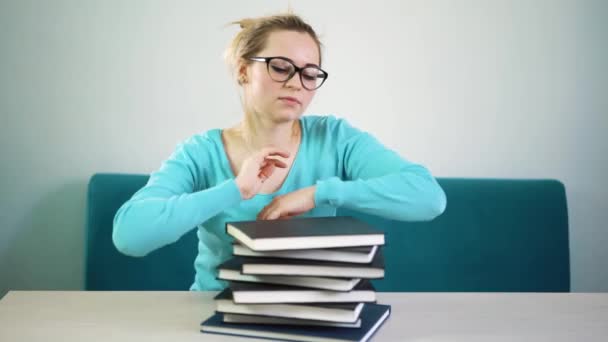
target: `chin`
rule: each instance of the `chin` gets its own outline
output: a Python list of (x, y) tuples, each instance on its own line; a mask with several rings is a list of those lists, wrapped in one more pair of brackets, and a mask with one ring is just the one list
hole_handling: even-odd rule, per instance
[(276, 120), (281, 122), (298, 120), (301, 116), (303, 114), (299, 111), (294, 110), (282, 109), (284, 110), (279, 110), (275, 112), (273, 116)]

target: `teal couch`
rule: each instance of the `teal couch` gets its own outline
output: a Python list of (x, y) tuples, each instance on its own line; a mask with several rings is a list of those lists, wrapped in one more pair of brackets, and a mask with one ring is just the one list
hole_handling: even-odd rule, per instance
[[(421, 291), (466, 292), (470, 291), (509, 292), (568, 292), (570, 288), (568, 220), (565, 190), (563, 184), (554, 180), (468, 179), (437, 178), (446, 193), (448, 201), (447, 209), (441, 216), (430, 222), (402, 222), (385, 219), (347, 210), (339, 210), (339, 215), (351, 215), (366, 221), (385, 231), (387, 244), (384, 248), (386, 273), (385, 279), (373, 281), (378, 291)], [(194, 229), (173, 244), (166, 246), (140, 258), (126, 256), (117, 251), (112, 242), (112, 221), (117, 209), (148, 181), (148, 175), (110, 174), (95, 174), (89, 181), (86, 232), (86, 265), (85, 286), (86, 290), (187, 290), (193, 281), (194, 274), (193, 263), (197, 250), (197, 238)]]

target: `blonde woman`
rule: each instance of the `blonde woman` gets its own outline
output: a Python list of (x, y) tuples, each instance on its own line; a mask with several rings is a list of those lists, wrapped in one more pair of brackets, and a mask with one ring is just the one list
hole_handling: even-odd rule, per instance
[(425, 167), (408, 161), (384, 146), (368, 133), (353, 127), (347, 121), (331, 116), (302, 116), (318, 90), (328, 79), (328, 72), (322, 69), (321, 44), (314, 30), (297, 15), (285, 14), (237, 21), (241, 28), (227, 52), (226, 57), (242, 90), (243, 120), (237, 125), (223, 129), (212, 129), (186, 139), (150, 178), (147, 184), (119, 209), (114, 220), (113, 241), (119, 250), (128, 255), (141, 256), (177, 240), (194, 227), (198, 228), (199, 250), (195, 262), (196, 275), (191, 290), (218, 290), (225, 287), (226, 283), (216, 278), (218, 265), (230, 257), (232, 252), (231, 239), (225, 232), (225, 221), (288, 219), (297, 216), (335, 216), (337, 208), (343, 207), (396, 220), (430, 220), (442, 213), (446, 205), (446, 195)]

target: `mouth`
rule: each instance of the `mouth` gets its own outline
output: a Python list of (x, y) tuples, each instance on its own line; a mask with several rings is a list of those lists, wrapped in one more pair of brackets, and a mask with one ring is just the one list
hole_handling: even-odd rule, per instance
[(279, 97), (279, 100), (281, 100), (288, 103), (293, 104), (300, 104), (301, 106), (301, 103), (297, 98), (293, 97)]

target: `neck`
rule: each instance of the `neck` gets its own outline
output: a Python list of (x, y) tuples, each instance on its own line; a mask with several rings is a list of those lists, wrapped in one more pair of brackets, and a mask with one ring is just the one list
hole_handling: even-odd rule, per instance
[(300, 133), (300, 127), (299, 120), (296, 120), (277, 123), (267, 119), (256, 117), (252, 115), (245, 115), (245, 119), (240, 124), (238, 129), (245, 143), (250, 150), (258, 150), (265, 147), (272, 146), (288, 150), (290, 150), (293, 145), (297, 144)]

